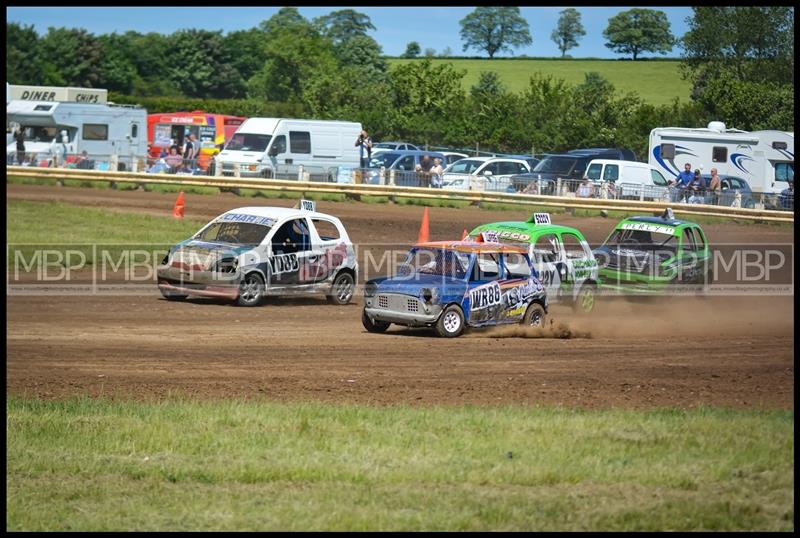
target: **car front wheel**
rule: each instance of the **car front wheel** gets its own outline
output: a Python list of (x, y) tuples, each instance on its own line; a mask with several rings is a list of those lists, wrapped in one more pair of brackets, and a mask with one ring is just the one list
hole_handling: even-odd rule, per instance
[(544, 308), (539, 303), (532, 303), (528, 308), (523, 319), (523, 324), (529, 326), (543, 328), (545, 327), (546, 316)]
[(237, 304), (241, 306), (256, 306), (260, 304), (263, 298), (265, 291), (264, 281), (260, 275), (256, 273), (249, 273), (240, 284), (239, 293), (237, 300)]
[(375, 333), (382, 333), (386, 331), (389, 327), (390, 323), (382, 321), (376, 320), (372, 320), (367, 314), (365, 310), (362, 313), (362, 323), (364, 327), (368, 332)]
[(342, 305), (349, 303), (352, 298), (354, 291), (354, 280), (352, 275), (346, 272), (341, 272), (336, 277), (331, 285), (331, 289), (327, 297), (332, 304)]
[(444, 310), (435, 326), (436, 333), (440, 336), (450, 338), (459, 336), (463, 332), (464, 326), (464, 317), (463, 313), (459, 307), (455, 305), (451, 305)]

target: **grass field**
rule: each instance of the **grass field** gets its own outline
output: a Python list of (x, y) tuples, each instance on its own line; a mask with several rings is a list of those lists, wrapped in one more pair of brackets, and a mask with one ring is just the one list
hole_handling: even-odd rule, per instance
[[(509, 91), (516, 93), (522, 92), (528, 85), (530, 77), (537, 72), (563, 79), (571, 86), (583, 82), (586, 73), (596, 71), (611, 82), (620, 93), (635, 92), (646, 102), (657, 105), (668, 104), (676, 97), (682, 101), (689, 101), (691, 85), (681, 79), (678, 61), (640, 61), (590, 60), (482, 59), (433, 59), (432, 64), (452, 63), (456, 70), (465, 70), (466, 74), (463, 80), (463, 87), (467, 91), (478, 82), (481, 72), (488, 71), (496, 72)], [(421, 60), (400, 59), (389, 59), (390, 66)]]
[(173, 401), (140, 403), (76, 400), (44, 402), (11, 397), (7, 402), (7, 530), (467, 530), (793, 530), (793, 411), (754, 412), (713, 409), (591, 412), (541, 408), (458, 408), (360, 407), (343, 405)]

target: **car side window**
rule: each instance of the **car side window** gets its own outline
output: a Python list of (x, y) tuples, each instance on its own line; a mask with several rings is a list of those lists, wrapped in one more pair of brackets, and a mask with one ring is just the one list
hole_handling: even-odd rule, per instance
[(534, 259), (536, 262), (547, 263), (554, 263), (560, 259), (560, 250), (557, 238), (554, 234), (547, 234), (539, 237), (534, 245), (533, 250)]
[(270, 151), (270, 155), (277, 155), (286, 152), (286, 139), (285, 135), (281, 135), (275, 138)]
[(655, 170), (651, 170), (651, 176), (654, 184), (658, 186), (667, 186), (667, 182), (663, 176), (659, 171)]
[(499, 254), (485, 253), (479, 253), (476, 257), (471, 280), (477, 281), (496, 280), (500, 278), (501, 272), (499, 262)]
[(504, 254), (504, 261), (507, 273), (507, 278), (526, 278), (532, 275), (527, 259), (521, 254), (512, 252)]
[(580, 259), (587, 258), (588, 254), (585, 249), (583, 244), (578, 236), (572, 233), (563, 233), (561, 237), (567, 259)]
[(498, 173), (498, 167), (499, 163), (495, 162), (489, 164), (481, 171), (481, 175), (485, 175), (487, 171), (492, 173), (492, 175), (497, 175)]
[(618, 165), (607, 164), (603, 173), (603, 180), (606, 181), (615, 182), (619, 177), (619, 169)]
[(703, 250), (705, 247), (705, 242), (702, 233), (699, 228), (692, 228), (695, 238), (696, 250)]
[(402, 170), (414, 170), (414, 156), (409, 155), (401, 158), (398, 163), (397, 169)]
[(273, 253), (283, 254), (300, 252), (310, 249), (310, 236), (308, 226), (304, 218), (296, 218), (288, 221), (281, 226), (275, 233), (271, 241)]
[(333, 222), (327, 220), (317, 219), (311, 219), (321, 240), (328, 241), (336, 240), (340, 238), (339, 230)]
[(683, 234), (683, 238), (682, 251), (692, 251), (696, 250), (695, 239), (691, 228), (685, 228)]

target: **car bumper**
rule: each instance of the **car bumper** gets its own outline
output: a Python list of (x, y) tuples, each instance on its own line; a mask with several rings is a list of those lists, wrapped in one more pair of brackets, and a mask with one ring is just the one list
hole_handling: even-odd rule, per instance
[(210, 271), (185, 271), (175, 267), (162, 265), (158, 267), (157, 272), (158, 287), (163, 291), (178, 294), (227, 298), (233, 300), (237, 299), (240, 281), (240, 275), (236, 273), (222, 273)]
[(438, 320), (441, 310), (435, 313), (429, 314), (416, 314), (392, 311), (375, 308), (366, 307), (365, 312), (370, 318), (377, 321), (381, 321), (410, 326), (428, 326), (434, 324)]
[(238, 287), (224, 286), (212, 286), (193, 284), (183, 284), (173, 283), (166, 281), (159, 280), (158, 285), (159, 289), (165, 292), (181, 295), (190, 295), (228, 299), (233, 301), (237, 299), (239, 295)]

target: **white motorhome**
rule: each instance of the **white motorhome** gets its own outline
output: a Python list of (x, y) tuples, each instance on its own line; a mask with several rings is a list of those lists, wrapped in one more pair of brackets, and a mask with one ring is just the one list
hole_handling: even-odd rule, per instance
[(624, 199), (663, 200), (668, 192), (668, 181), (658, 169), (650, 164), (631, 161), (608, 159), (593, 159), (588, 165), (584, 177), (596, 184), (607, 182), (613, 184), (616, 190), (616, 197)]
[(649, 139), (649, 163), (659, 169), (670, 180), (683, 170), (685, 162), (691, 164), (692, 169), (700, 169), (707, 174), (713, 166), (720, 174), (736, 176), (746, 180), (754, 192), (772, 194), (780, 192), (788, 187), (788, 182), (793, 182), (794, 168), (794, 133), (772, 130), (748, 132), (735, 129), (728, 129), (723, 122), (711, 122), (706, 129), (678, 128), (656, 128), (651, 131)]
[(361, 123), (352, 122), (321, 120), (305, 120), (278, 118), (247, 118), (230, 139), (218, 157), (224, 175), (229, 176), (235, 175), (235, 165), (239, 165), (239, 174), (244, 177), (272, 177), (297, 174), (301, 165), (308, 176), (327, 177), (339, 167), (350, 167), (355, 168), (359, 166), (359, 148), (354, 145), (362, 129)]
[[(115, 154), (119, 170), (129, 170), (134, 163), (146, 158), (147, 152), (147, 111), (139, 106), (110, 104), (94, 90), (89, 99), (81, 93), (72, 99), (82, 98), (82, 101), (58, 101), (59, 94), (55, 92), (34, 90), (38, 87), (23, 87), (28, 89), (21, 99), (16, 99), (13, 92), (17, 87), (12, 87), (12, 98), (7, 104), (7, 125), (12, 131), (21, 128), (25, 135), (25, 147), (26, 161), (43, 162), (57, 155), (61, 163), (66, 155), (73, 156), (86, 151), (90, 159), (110, 162)], [(7, 162), (11, 162), (16, 152), (16, 143), (8, 143), (7, 148)]]

